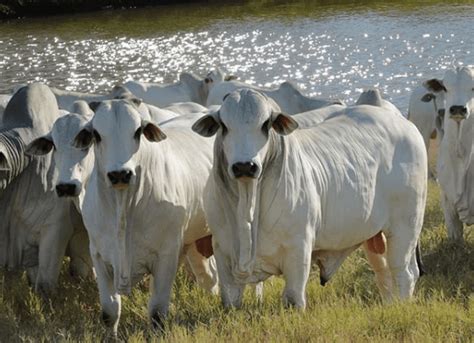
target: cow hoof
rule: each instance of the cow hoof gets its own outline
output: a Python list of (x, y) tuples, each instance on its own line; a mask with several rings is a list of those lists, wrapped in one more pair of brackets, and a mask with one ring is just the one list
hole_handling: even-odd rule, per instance
[(164, 331), (164, 320), (163, 315), (162, 315), (158, 312), (154, 312), (151, 316), (151, 323), (154, 330), (162, 332)]
[(325, 277), (321, 276), (320, 277), (320, 284), (321, 286), (325, 286), (325, 285), (328, 281)]
[(111, 315), (110, 315), (104, 311), (102, 311), (101, 319), (105, 326), (110, 327), (112, 327), (113, 326), (115, 321), (113, 320)]

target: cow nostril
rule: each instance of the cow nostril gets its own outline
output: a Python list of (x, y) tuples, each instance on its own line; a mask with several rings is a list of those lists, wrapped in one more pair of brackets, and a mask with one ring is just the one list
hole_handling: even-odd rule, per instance
[(132, 176), (132, 172), (130, 171), (125, 171), (122, 177), (122, 181), (125, 183), (129, 183)]
[(68, 196), (74, 196), (76, 192), (76, 185), (74, 184), (59, 184), (57, 185), (56, 186), (56, 192), (59, 197)]
[(115, 171), (107, 173), (107, 175), (110, 181), (113, 185), (121, 183), (124, 184), (128, 184), (130, 181), (133, 174), (132, 171), (126, 170), (122, 170), (120, 171)]
[(257, 173), (258, 169), (258, 168), (256, 164), (252, 162), (250, 162), (249, 165), (249, 170), (252, 175), (255, 175)]
[(107, 175), (112, 184), (116, 184), (118, 181), (118, 177), (117, 172), (111, 172), (107, 173)]

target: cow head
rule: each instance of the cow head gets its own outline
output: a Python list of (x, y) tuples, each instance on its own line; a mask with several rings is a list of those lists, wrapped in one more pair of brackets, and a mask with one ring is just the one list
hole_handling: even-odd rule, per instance
[(294, 131), (298, 126), (295, 120), (289, 116), (275, 111), (274, 103), (260, 93), (250, 89), (242, 89), (231, 93), (226, 96), (222, 105), (218, 112), (205, 116), (196, 122), (193, 126), (193, 130), (201, 135), (208, 137), (220, 132), (222, 140), (222, 148), (228, 164), (228, 173), (230, 178), (242, 181), (259, 178), (262, 172), (262, 165), (266, 158), (268, 148), (269, 136), (273, 134), (287, 135)]
[(61, 117), (56, 120), (50, 133), (36, 139), (27, 146), (26, 153), (30, 155), (44, 155), (52, 152), (58, 173), (58, 177), (55, 186), (56, 192), (59, 197), (75, 197), (80, 194), (89, 175), (93, 166), (93, 158), (89, 153), (89, 148), (77, 149), (74, 146), (74, 138), (87, 124), (89, 117), (73, 113), (71, 113)]
[(143, 137), (151, 142), (159, 142), (167, 137), (156, 124), (143, 119), (138, 111), (140, 101), (136, 99), (127, 99), (125, 100), (111, 100), (89, 104), (95, 113), (92, 119), (75, 137), (74, 146), (79, 149), (86, 149), (94, 145), (94, 151), (98, 170), (111, 186), (116, 189), (124, 189), (134, 182), (135, 178), (137, 165), (136, 156), (141, 144)]
[(473, 92), (473, 80), (474, 82), (473, 72), (470, 68), (462, 67), (455, 70), (447, 70), (442, 81), (445, 88), (446, 96), (446, 106), (447, 114), (446, 119), (453, 120), (458, 123), (468, 118), (473, 110), (472, 106)]
[(423, 86), (427, 92), (422, 96), (421, 101), (427, 103), (432, 103), (436, 118), (435, 120), (436, 128), (442, 135), (443, 131), (443, 126), (445, 111), (445, 100), (446, 88), (445, 88), (442, 80), (435, 79), (431, 79), (423, 82)]

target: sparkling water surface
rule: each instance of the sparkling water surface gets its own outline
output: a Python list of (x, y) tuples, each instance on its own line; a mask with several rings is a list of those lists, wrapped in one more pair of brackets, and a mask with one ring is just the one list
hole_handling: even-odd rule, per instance
[(474, 4), (437, 2), (416, 3), (398, 2), (360, 2), (356, 5), (298, 2), (293, 3), (258, 1), (254, 4), (226, 5), (211, 4), (199, 5), (165, 6), (137, 9), (103, 11), (94, 13), (18, 20), (0, 23), (0, 93), (6, 93), (17, 84), (38, 81), (69, 90), (93, 92), (106, 92), (114, 85), (131, 79), (144, 81), (173, 82), (180, 71), (190, 71), (203, 76), (216, 65), (250, 83), (271, 88), (286, 80), (295, 81), (307, 95), (341, 98), (348, 103), (354, 102), (364, 88), (376, 86), (402, 110), (406, 111), (410, 91), (426, 78), (441, 77), (445, 69), (455, 65), (474, 65)]

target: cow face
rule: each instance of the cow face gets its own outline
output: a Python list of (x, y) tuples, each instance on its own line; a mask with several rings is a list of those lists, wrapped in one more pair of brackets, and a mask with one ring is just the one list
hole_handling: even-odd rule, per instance
[(459, 123), (469, 117), (472, 111), (472, 106), (471, 101), (473, 97), (473, 74), (472, 70), (466, 67), (462, 67), (455, 70), (447, 70), (443, 79), (443, 84), (446, 90), (446, 120), (453, 120)]
[(424, 82), (423, 85), (427, 92), (423, 96), (420, 100), (426, 103), (432, 103), (433, 107), (436, 117), (435, 122), (437, 130), (442, 133), (443, 131), (443, 126), (445, 111), (445, 101), (446, 89), (443, 84), (443, 82), (437, 79), (431, 79)]
[(58, 177), (55, 186), (56, 192), (59, 197), (73, 197), (77, 196), (81, 193), (84, 183), (91, 171), (93, 162), (92, 158), (89, 154), (89, 148), (77, 149), (73, 145), (75, 136), (85, 127), (88, 118), (77, 114), (67, 114), (56, 120), (50, 133), (35, 140), (26, 148), (26, 153), (30, 155), (43, 155), (52, 152), (55, 163), (58, 173)]
[(134, 99), (131, 100), (112, 100), (89, 104), (95, 113), (92, 120), (76, 136), (74, 144), (78, 149), (84, 149), (94, 145), (95, 158), (98, 170), (108, 182), (110, 186), (116, 189), (125, 189), (130, 184), (134, 183), (137, 165), (136, 156), (140, 147), (142, 136), (152, 142), (157, 142), (166, 138), (165, 134), (155, 124), (142, 119), (138, 111), (139, 101)]
[(263, 95), (253, 90), (245, 89), (232, 92), (226, 96), (220, 110), (216, 113), (203, 117), (192, 126), (194, 131), (204, 136), (213, 136), (218, 130), (222, 140), (222, 147), (228, 166), (227, 172), (231, 178), (243, 181), (259, 178), (262, 172), (262, 165), (268, 152), (269, 139), (275, 132), (281, 135), (287, 135), (294, 131), (299, 125), (290, 116), (276, 112), (272, 102)]

